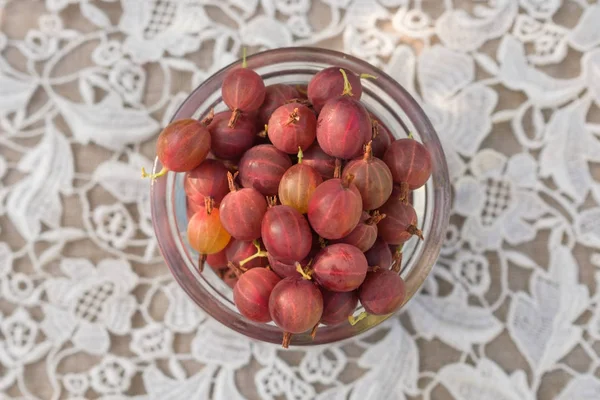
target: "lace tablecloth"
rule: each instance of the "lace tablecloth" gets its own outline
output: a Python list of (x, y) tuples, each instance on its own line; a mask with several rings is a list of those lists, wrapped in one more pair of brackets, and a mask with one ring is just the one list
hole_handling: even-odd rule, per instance
[[(0, 398), (46, 399), (119, 398), (134, 396), (138, 399), (318, 399), (597, 400), (600, 396), (600, 183), (600, 89), (600, 4), (583, 0), (377, 0), (0, 0)], [(288, 351), (240, 337), (206, 317), (174, 283), (157, 250), (149, 215), (148, 182), (140, 179), (140, 167), (151, 165), (155, 136), (190, 91), (219, 68), (238, 58), (243, 45), (255, 50), (292, 45), (314, 45), (344, 50), (383, 68), (412, 92), (428, 113), (442, 139), (451, 171), (454, 200), (452, 220), (439, 262), (421, 294), (414, 298), (402, 313), (368, 335), (336, 346)]]

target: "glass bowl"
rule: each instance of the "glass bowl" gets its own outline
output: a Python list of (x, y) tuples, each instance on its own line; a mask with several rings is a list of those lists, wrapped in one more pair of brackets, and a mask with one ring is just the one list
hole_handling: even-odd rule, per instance
[[(426, 185), (413, 193), (413, 201), (425, 238), (424, 242), (413, 238), (405, 245), (401, 273), (406, 282), (407, 294), (405, 303), (418, 291), (432, 268), (438, 256), (448, 223), (450, 202), (450, 187), (447, 166), (441, 144), (431, 123), (414, 99), (392, 78), (380, 70), (361, 60), (342, 53), (324, 49), (295, 47), (264, 51), (247, 58), (248, 67), (253, 69), (263, 77), (266, 85), (278, 83), (295, 84), (306, 84), (315, 73), (324, 68), (334, 65), (349, 69), (357, 73), (375, 75), (378, 79), (363, 79), (362, 103), (398, 137), (406, 137), (411, 131), (415, 139), (423, 143), (431, 153), (433, 167), (432, 176)], [(186, 201), (183, 185), (184, 174), (170, 172), (165, 176), (154, 181), (151, 187), (152, 218), (159, 246), (165, 260), (176, 280), (193, 301), (209, 315), (228, 327), (248, 337), (272, 343), (282, 343), (282, 332), (273, 324), (256, 323), (239, 314), (233, 303), (231, 290), (207, 265), (202, 274), (197, 271), (198, 254), (187, 244), (185, 231), (187, 226)], [(212, 107), (217, 112), (226, 109), (220, 94), (222, 82), (228, 71), (240, 65), (239, 61), (219, 71), (193, 91), (173, 116), (173, 120), (188, 118), (203, 118)], [(347, 323), (336, 326), (320, 326), (313, 341), (308, 333), (293, 335), (291, 345), (318, 345), (343, 340), (367, 331), (385, 320), (389, 316), (369, 316), (353, 326)], [(157, 159), (153, 171), (159, 171), (162, 167)], [(363, 308), (359, 306), (355, 312), (356, 316)]]

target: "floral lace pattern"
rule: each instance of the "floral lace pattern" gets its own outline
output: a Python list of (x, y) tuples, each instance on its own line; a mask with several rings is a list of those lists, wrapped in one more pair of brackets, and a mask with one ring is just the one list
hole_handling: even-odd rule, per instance
[[(185, 399), (428, 399), (592, 400), (600, 397), (600, 97), (600, 3), (583, 0), (495, 0), (469, 1), (375, 0), (94, 0), (0, 0), (0, 391), (9, 398), (78, 399), (88, 398)], [(161, 260), (151, 226), (148, 183), (139, 178), (140, 167), (150, 165), (154, 137), (190, 91), (219, 68), (238, 58), (242, 46), (261, 49), (295, 45), (324, 45), (348, 52), (379, 66), (405, 86), (426, 110), (444, 143), (453, 186), (453, 215), (439, 261), (421, 293), (400, 314), (365, 336), (331, 346), (289, 351), (241, 337), (204, 315), (175, 284)]]

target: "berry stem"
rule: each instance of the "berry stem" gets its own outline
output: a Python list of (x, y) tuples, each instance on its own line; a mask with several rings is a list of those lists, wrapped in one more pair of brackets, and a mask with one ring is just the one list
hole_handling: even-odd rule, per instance
[(142, 171), (141, 169), (142, 174), (142, 178), (150, 178), (154, 181), (156, 179), (164, 175), (168, 172), (168, 169), (165, 167), (162, 168), (158, 173), (154, 174), (150, 174), (146, 172), (145, 168), (142, 167)]
[(371, 161), (373, 157), (372, 148), (372, 141), (370, 141), (366, 144), (363, 159), (364, 161), (369, 162)]
[(404, 205), (409, 204), (409, 194), (410, 190), (409, 186), (407, 182), (404, 182), (400, 183), (400, 192), (399, 199)]
[(208, 215), (210, 215), (213, 209), (214, 205), (214, 199), (211, 197), (209, 196), (204, 198), (205, 204), (205, 208)]
[(264, 130), (259, 132), (257, 135), (258, 137), (265, 138), (267, 137), (268, 130), (268, 126), (266, 123), (264, 126)]
[(319, 242), (321, 249), (325, 248), (327, 246), (327, 242), (323, 237), (319, 236)]
[(400, 272), (401, 268), (403, 253), (402, 254), (403, 247), (403, 243), (396, 248), (396, 250), (393, 256), (393, 262), (391, 267), (392, 271), (396, 272)]
[(408, 133), (408, 138), (410, 139), (414, 139), (414, 137), (412, 131)]
[(269, 254), (265, 251), (263, 251), (259, 250), (259, 251), (251, 256), (239, 262), (240, 267), (242, 267), (247, 263), (257, 258), (262, 257), (267, 257), (268, 255)]
[(300, 146), (298, 148), (297, 159), (298, 157), (298, 164), (301, 164), (303, 159), (303, 152)]
[(313, 340), (314, 340), (316, 335), (319, 323), (317, 323), (312, 329), (310, 335)]
[(237, 176), (239, 172), (237, 172), (234, 174), (230, 173), (232, 172), (227, 172), (228, 185), (229, 187), (230, 192), (234, 192), (238, 190), (237, 186), (235, 183), (235, 179)]
[(284, 332), (283, 337), (282, 343), (282, 347), (286, 349), (288, 348), (291, 341), (292, 335), (292, 333), (288, 332)]
[(267, 196), (267, 201), (269, 208), (275, 207), (277, 204), (277, 196)]
[(365, 73), (363, 73), (359, 75), (360, 79), (378, 79), (378, 77), (377, 76)]
[(352, 89), (352, 87), (349, 81), (345, 70), (341, 68), (340, 67), (340, 71), (343, 77), (344, 81), (344, 88), (342, 94), (342, 96), (346, 95), (350, 96), (353, 96)]
[(311, 280), (312, 278), (312, 271), (305, 271), (301, 264), (298, 262), (295, 263), (296, 269), (296, 271), (300, 273), (304, 280)]
[(298, 108), (294, 108), (294, 110), (290, 113), (287, 121), (284, 125), (289, 126), (290, 124), (294, 124), (300, 121), (299, 110)]
[(372, 120), (372, 139), (375, 139), (379, 134), (379, 122), (376, 120)]
[(199, 255), (198, 266), (198, 270), (201, 274), (203, 272), (206, 259), (207, 259), (207, 255), (205, 254), (201, 254)]
[(417, 236), (420, 240), (424, 240), (424, 238), (421, 230), (419, 229), (414, 225), (409, 225), (406, 231), (411, 234)]
[(368, 316), (369, 315), (365, 312), (361, 312), (357, 317), (355, 317), (351, 315), (348, 318), (349, 323), (353, 326)]
[(247, 68), (247, 58), (246, 60), (247, 54), (247, 49), (248, 48), (244, 47), (242, 49), (242, 68)]
[(380, 221), (386, 217), (386, 214), (382, 214), (377, 210), (376, 209), (373, 213), (365, 223), (368, 225), (375, 225), (379, 223)]
[(227, 264), (227, 266), (231, 272), (232, 271), (235, 275), (235, 276), (239, 278), (243, 273), (247, 271), (247, 269), (240, 266), (241, 267), (239, 267), (232, 262), (230, 260)]
[(210, 124), (214, 118), (214, 108), (211, 108), (208, 115), (203, 119), (201, 121), (202, 124), (206, 126), (210, 125)]
[(346, 189), (348, 189), (352, 183), (355, 177), (353, 174), (348, 174), (344, 180), (343, 179), (342, 186)]
[(236, 109), (233, 110), (232, 114), (228, 123), (228, 127), (230, 128), (234, 128), (241, 114), (240, 110), (236, 108)]
[(341, 160), (336, 158), (335, 161), (334, 178), (338, 178), (337, 179), (341, 178)]

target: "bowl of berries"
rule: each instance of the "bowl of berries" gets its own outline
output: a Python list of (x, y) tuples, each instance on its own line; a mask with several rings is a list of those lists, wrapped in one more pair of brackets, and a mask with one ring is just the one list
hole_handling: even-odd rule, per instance
[(152, 221), (163, 257), (178, 283), (198, 306), (218, 321), (248, 337), (284, 345), (317, 345), (347, 339), (374, 327), (399, 310), (419, 290), (438, 257), (448, 223), (450, 203), (450, 187), (446, 162), (438, 137), (422, 109), (396, 81), (368, 63), (339, 52), (313, 48), (286, 48), (261, 52), (239, 61), (214, 74), (189, 95), (157, 140), (157, 158), (151, 178)]

